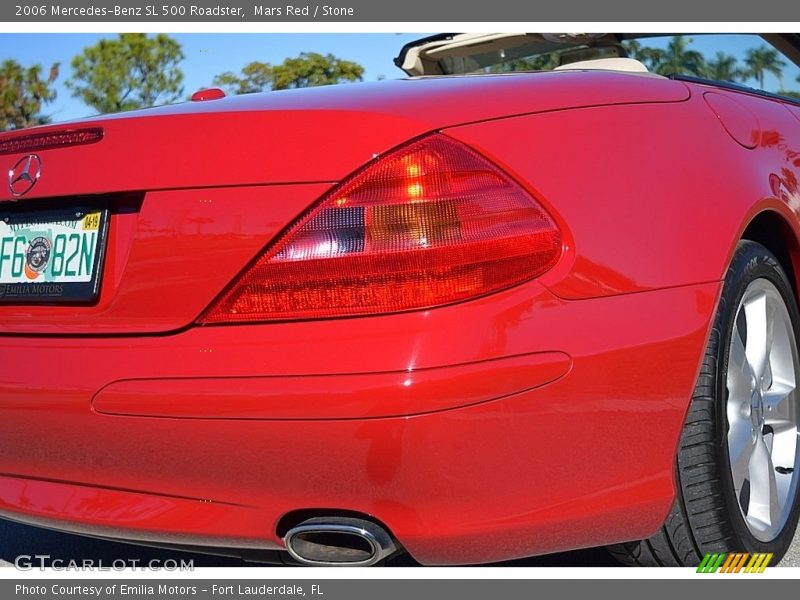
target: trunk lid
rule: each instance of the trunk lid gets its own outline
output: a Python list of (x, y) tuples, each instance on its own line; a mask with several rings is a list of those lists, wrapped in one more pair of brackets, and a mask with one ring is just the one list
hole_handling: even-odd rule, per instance
[[(92, 303), (66, 304), (56, 297), (52, 303), (32, 305), (18, 298), (0, 303), (0, 333), (73, 335), (162, 333), (190, 326), (203, 310), (274, 237), (336, 183), (378, 155), (414, 137), (449, 126), (528, 113), (607, 104), (684, 101), (690, 93), (684, 84), (660, 78), (612, 73), (561, 73), (427, 78), (241, 96), (212, 101), (194, 102), (8, 133), (0, 136), (0, 167), (19, 174), (27, 156), (36, 155), (37, 180), (18, 197), (14, 196), (28, 183), (0, 185), (0, 219), (8, 214), (87, 206), (108, 211), (108, 229), (98, 297)], [(45, 143), (89, 129), (102, 131), (100, 138), (73, 144)]]

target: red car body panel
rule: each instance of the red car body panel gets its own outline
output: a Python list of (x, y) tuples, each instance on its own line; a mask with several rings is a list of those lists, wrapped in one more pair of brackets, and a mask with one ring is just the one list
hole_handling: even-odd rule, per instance
[(504, 358), (448, 366), (386, 372), (327, 375), (149, 379), (131, 379), (114, 382), (98, 392), (93, 401), (93, 409), (101, 414), (185, 418), (266, 419), (359, 419), (413, 415), (468, 406), (523, 392), (553, 381), (566, 374), (570, 367), (570, 358), (562, 352), (540, 352)]
[[(742, 231), (754, 214), (768, 209), (782, 215), (787, 225), (799, 236), (800, 197), (795, 178), (799, 167), (794, 163), (800, 151), (800, 128), (781, 103), (723, 91), (715, 92), (758, 114), (759, 129), (747, 135), (758, 143), (752, 151), (735, 142), (703, 99), (700, 85), (692, 100), (679, 104), (616, 106), (558, 112), (449, 129), (448, 134), (477, 148), (520, 179), (530, 183), (538, 197), (549, 204), (574, 240), (563, 263), (539, 279), (560, 298), (587, 298), (710, 281), (721, 280)], [(509, 152), (504, 148), (529, 146), (532, 140), (547, 140), (541, 147), (534, 144), (529, 152)], [(783, 198), (773, 190), (775, 176), (788, 184)]]
[[(594, 72), (426, 79), (208, 101), (89, 121), (105, 129), (102, 142), (40, 152), (47, 174), (20, 203), (85, 194), (122, 209), (113, 214), (100, 298), (94, 307), (0, 305), (0, 515), (65, 530), (130, 540), (255, 548), (282, 548), (280, 525), (288, 514), (305, 510), (355, 511), (381, 521), (416, 560), (428, 565), (484, 562), (648, 537), (660, 526), (674, 499), (674, 455), (729, 258), (750, 221), (769, 210), (782, 222), (798, 247), (800, 122), (796, 108), (773, 100), (655, 77)], [(244, 325), (195, 326), (198, 316), (275, 237), (338, 181), (400, 143), (435, 130), (463, 142), (506, 170), (544, 205), (560, 226), (565, 248), (559, 264), (537, 279), (488, 296), (433, 309), (368, 317)], [(703, 94), (710, 91), (724, 99), (708, 103)], [(19, 155), (0, 157), (13, 165)]]
[[(619, 75), (599, 78), (597, 74), (550, 73), (535, 81), (513, 76), (446, 78), (395, 81), (237, 96), (220, 100), (188, 103), (105, 116), (76, 123), (29, 129), (26, 133), (55, 131), (82, 125), (101, 126), (105, 133), (101, 142), (41, 152), (48, 173), (25, 198), (184, 188), (338, 181), (374, 157), (415, 136), (444, 127), (513, 115), (592, 105), (683, 101), (690, 94), (683, 83), (666, 80), (645, 83), (634, 77)], [(12, 198), (5, 186), (1, 186), (0, 200)], [(24, 131), (4, 135), (4, 140), (24, 135)]]
[[(350, 320), (192, 329), (172, 336), (84, 338), (1, 337), (0, 354), (14, 357), (3, 371), (3, 450), (0, 469), (8, 485), (0, 485), (0, 514), (16, 518), (59, 520), (68, 529), (105, 527), (122, 539), (179, 539), (219, 546), (279, 547), (276, 525), (283, 516), (296, 509), (331, 508), (363, 512), (383, 521), (417, 560), (430, 564), (476, 562), (516, 557), (646, 535), (660, 524), (673, 499), (672, 457), (719, 285), (710, 284), (586, 301), (563, 301), (534, 282), (484, 299), (425, 312)], [(351, 386), (359, 374), (404, 370), (413, 374), (449, 364), (485, 376), (485, 359), (550, 351), (555, 346), (573, 358), (569, 372), (553, 382), (528, 391), (459, 408), (391, 418), (332, 418), (308, 419), (308, 406), (285, 406), (279, 418), (264, 419), (261, 406), (232, 418), (175, 418), (105, 415), (91, 409), (109, 382), (135, 377), (195, 382), (197, 377), (226, 378), (236, 390), (237, 378), (270, 376), (272, 390), (299, 381), (318, 394)], [(667, 356), (671, 367), (649, 381), (641, 378), (642, 365), (661, 364)], [(429, 395), (425, 384), (406, 387), (410, 405)], [(579, 322), (583, 334), (569, 336)], [(42, 365), (51, 365), (44, 381)]]

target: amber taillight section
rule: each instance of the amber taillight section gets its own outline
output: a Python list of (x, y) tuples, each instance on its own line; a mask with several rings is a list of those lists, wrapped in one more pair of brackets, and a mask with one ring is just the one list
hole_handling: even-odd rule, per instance
[(201, 323), (220, 323), (310, 319), (388, 313), (433, 307), (489, 294), (537, 277), (552, 267), (562, 252), (561, 234), (554, 221), (532, 195), (491, 162), (462, 143), (436, 133), (399, 148), (379, 158), (330, 192), (278, 238), (201, 317)]
[(88, 144), (98, 142), (103, 139), (104, 132), (102, 128), (81, 128), (55, 131), (51, 132), (15, 136), (7, 139), (0, 139), (0, 155), (27, 152), (39, 151), (77, 145)]

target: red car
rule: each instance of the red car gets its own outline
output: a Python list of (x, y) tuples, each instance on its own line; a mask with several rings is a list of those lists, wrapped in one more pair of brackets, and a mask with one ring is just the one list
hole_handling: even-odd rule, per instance
[(800, 264), (800, 102), (789, 94), (800, 58), (800, 35), (752, 37), (781, 56), (781, 94), (679, 73), (667, 76), (670, 47), (648, 37), (619, 34), (449, 35), (431, 37), (406, 47), (396, 62), (414, 77), (402, 80), (230, 97), (204, 91), (188, 103), (2, 134), (0, 160), (9, 177), (0, 190), (0, 517), (38, 526), (140, 543), (246, 552), (267, 550), (305, 564), (373, 565), (402, 550), (425, 565), (480, 563), (606, 544), (626, 562), (651, 565), (696, 565), (708, 551), (785, 553), (798, 519), (798, 279)]

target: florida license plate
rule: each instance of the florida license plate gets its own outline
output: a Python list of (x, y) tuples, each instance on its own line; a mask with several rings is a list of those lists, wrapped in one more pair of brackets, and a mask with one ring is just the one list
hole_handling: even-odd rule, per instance
[(0, 302), (28, 303), (43, 302), (89, 302), (95, 300), (98, 294), (107, 227), (107, 211), (96, 209), (57, 210), (26, 212), (17, 210), (0, 212)]

